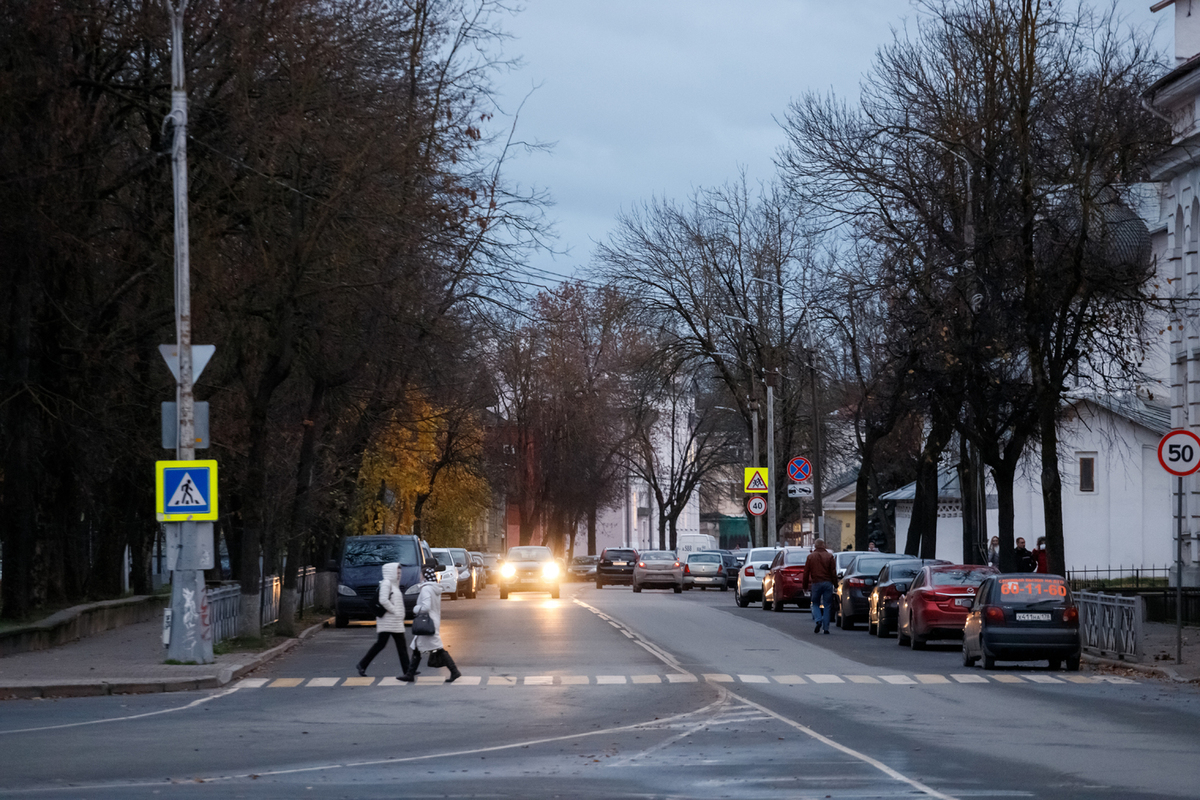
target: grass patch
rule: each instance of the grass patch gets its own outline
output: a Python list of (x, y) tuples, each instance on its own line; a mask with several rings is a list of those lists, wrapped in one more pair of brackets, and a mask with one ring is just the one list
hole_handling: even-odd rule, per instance
[(185, 661), (180, 661), (176, 659), (167, 659), (162, 663), (169, 665), (197, 665), (197, 662), (193, 660)]

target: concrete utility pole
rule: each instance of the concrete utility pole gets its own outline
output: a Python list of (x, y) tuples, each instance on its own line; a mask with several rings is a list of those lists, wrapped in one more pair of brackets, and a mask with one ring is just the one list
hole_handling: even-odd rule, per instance
[[(750, 405), (753, 414), (752, 429), (752, 466), (757, 467), (761, 466), (759, 456), (759, 410), (757, 401), (751, 400)], [(766, 545), (762, 532), (762, 516), (754, 516), (753, 523), (753, 535), (752, 542), (753, 546), (760, 547)]]
[(777, 523), (777, 516), (775, 498), (775, 488), (777, 481), (776, 469), (775, 446), (774, 405), (774, 383), (778, 375), (777, 371), (771, 371), (766, 374), (766, 406), (767, 447), (768, 493), (767, 501), (768, 535), (771, 539), (770, 544), (776, 546), (780, 544)]
[[(177, 459), (181, 461), (195, 460), (195, 432), (190, 304), (187, 161), (186, 156), (187, 126), (187, 97), (183, 56), (183, 20), (188, 0), (163, 0), (171, 22), (172, 62), (171, 113), (164, 122), (164, 128), (170, 122), (172, 136), (171, 147), (174, 196), (174, 231), (176, 328), (179, 372), (177, 388), (178, 432)], [(195, 561), (198, 538), (196, 522), (165, 523), (176, 528), (174, 540), (180, 543), (172, 580), (171, 623), (168, 659), (203, 664), (213, 663), (212, 635), (208, 614), (204, 574)]]

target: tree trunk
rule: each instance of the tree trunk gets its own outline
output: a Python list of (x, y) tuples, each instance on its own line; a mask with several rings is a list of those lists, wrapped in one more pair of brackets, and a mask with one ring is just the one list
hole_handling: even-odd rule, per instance
[(962, 502), (963, 537), (962, 541), (963, 563), (970, 564), (986, 564), (987, 557), (986, 544), (988, 539), (986, 519), (986, 495), (982, 496), (975, 490), (982, 484), (983, 474), (977, 467), (971, 447), (966, 437), (960, 437), (960, 451), (958, 467), (958, 473)]
[(875, 438), (869, 434), (864, 439), (861, 455), (861, 465), (856, 482), (855, 537), (854, 549), (863, 551), (867, 550), (868, 544), (870, 501), (870, 475), (873, 468), (873, 452), (875, 444)]
[(1057, 431), (1058, 415), (1058, 393), (1054, 393), (1054, 405), (1047, 402), (1040, 403), (1039, 414), (1041, 457), (1041, 487), (1043, 503), (1047, 556), (1047, 569), (1052, 574), (1065, 575), (1065, 554), (1061, 475), (1059, 467)]
[(935, 405), (932, 414), (932, 423), (918, 462), (915, 496), (905, 550), (908, 555), (918, 555), (922, 558), (936, 558), (938, 508), (940, 503), (940, 495), (938, 462), (952, 433), (952, 420)]
[(1002, 572), (1013, 572), (1017, 570), (1016, 560), (1013, 553), (1015, 540), (1015, 510), (1014, 491), (1016, 464), (1016, 458), (1004, 460), (1000, 465), (992, 465), (993, 476), (997, 489), (999, 511), (998, 534), (1000, 541), (1000, 568)]
[(588, 509), (587, 524), (587, 555), (596, 555), (597, 508), (594, 501)]

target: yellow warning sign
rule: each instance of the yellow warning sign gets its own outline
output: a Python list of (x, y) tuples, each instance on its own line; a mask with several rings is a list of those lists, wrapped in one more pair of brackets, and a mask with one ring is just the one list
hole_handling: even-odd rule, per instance
[(768, 484), (769, 470), (765, 467), (749, 467), (744, 469), (744, 491), (747, 493), (768, 493)]

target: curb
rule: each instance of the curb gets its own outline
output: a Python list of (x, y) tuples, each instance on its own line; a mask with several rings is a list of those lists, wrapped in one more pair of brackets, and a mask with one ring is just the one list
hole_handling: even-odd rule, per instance
[(245, 664), (221, 668), (217, 674), (192, 678), (166, 679), (129, 680), (117, 679), (57, 683), (37, 686), (0, 686), (0, 700), (9, 699), (66, 698), (101, 696), (124, 694), (139, 694), (202, 690), (220, 688), (269, 662), (290, 650), (328, 624), (327, 619), (309, 627), (295, 637), (257, 655)]
[(1187, 678), (1180, 675), (1174, 668), (1162, 666), (1155, 666), (1092, 655), (1085, 652), (1081, 655), (1083, 660), (1088, 663), (1119, 668), (1129, 669), (1169, 680), (1178, 683), (1193, 683), (1200, 682), (1200, 678)]

